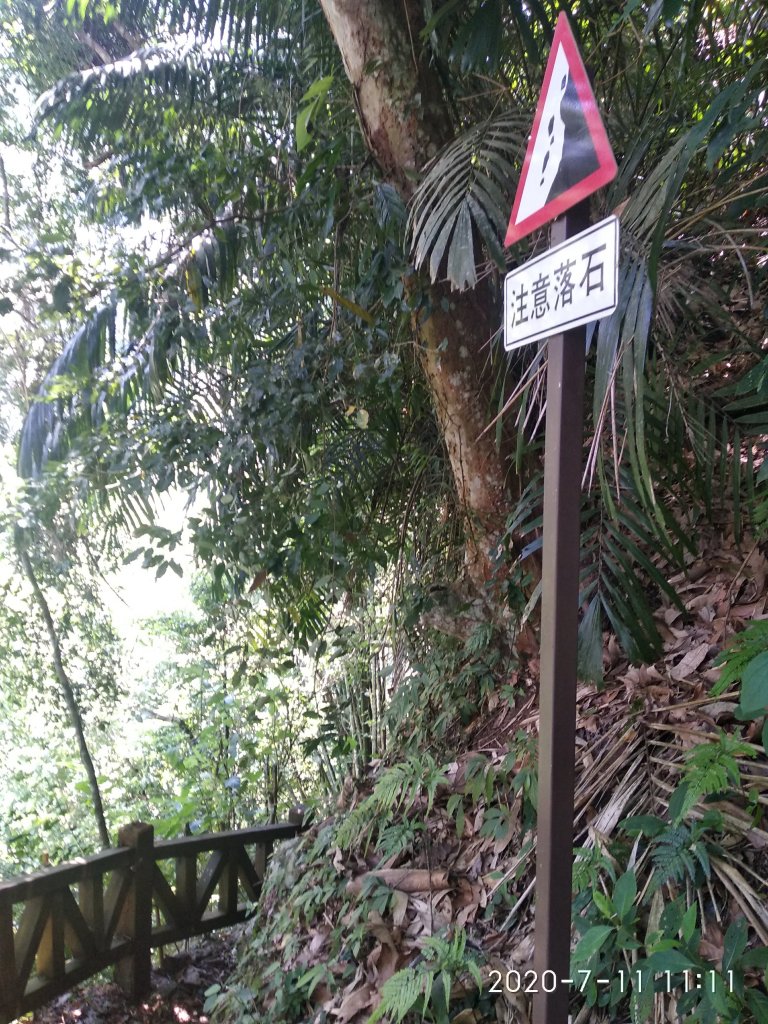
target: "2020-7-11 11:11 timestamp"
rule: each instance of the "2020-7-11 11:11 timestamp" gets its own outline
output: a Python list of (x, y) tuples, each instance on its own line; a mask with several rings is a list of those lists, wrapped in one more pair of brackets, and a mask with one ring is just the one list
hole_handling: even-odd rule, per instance
[[(511, 969), (504, 972), (494, 968), (488, 975), (491, 982), (490, 994), (517, 993), (531, 995), (541, 992), (553, 992), (560, 985), (568, 985), (583, 993), (592, 980), (598, 987), (610, 987), (618, 979), (620, 992), (629, 993), (630, 989), (640, 993), (644, 986), (651, 983), (657, 991), (669, 992), (714, 991), (717, 978), (721, 978), (727, 991), (734, 992), (734, 972), (729, 970), (721, 974), (714, 969), (698, 971), (688, 970), (682, 972), (664, 971), (656, 973), (652, 978), (640, 970), (630, 971), (619, 971), (615, 978), (598, 976), (590, 969), (582, 968), (572, 972), (573, 976), (560, 978), (551, 970), (537, 971), (532, 969), (522, 970)], [(660, 979), (663, 984), (658, 986)]]

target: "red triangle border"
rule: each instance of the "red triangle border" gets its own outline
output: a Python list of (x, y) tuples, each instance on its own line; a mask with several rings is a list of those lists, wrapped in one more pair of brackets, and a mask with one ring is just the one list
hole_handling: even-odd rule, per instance
[[(565, 12), (560, 11), (536, 111), (533, 125), (516, 194), (504, 244), (509, 246), (567, 210), (613, 179), (617, 173), (617, 165), (580, 52)], [(598, 168), (519, 223), (515, 223), (543, 115), (545, 101), (550, 84), (559, 45), (563, 48), (598, 160)]]

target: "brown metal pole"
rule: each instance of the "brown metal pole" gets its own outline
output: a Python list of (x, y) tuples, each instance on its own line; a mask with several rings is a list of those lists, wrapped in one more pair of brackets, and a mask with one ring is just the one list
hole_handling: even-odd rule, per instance
[[(583, 326), (548, 339), (548, 359), (542, 578), (542, 624), (539, 708), (538, 805), (535, 934), (536, 993), (533, 1000), (533, 1024), (566, 1024), (568, 1019), (574, 798), (576, 684), (578, 613), (580, 520), (583, 430), (583, 394), (586, 330)], [(553, 223), (551, 230), (551, 246), (559, 244), (588, 227), (588, 207), (584, 201)]]

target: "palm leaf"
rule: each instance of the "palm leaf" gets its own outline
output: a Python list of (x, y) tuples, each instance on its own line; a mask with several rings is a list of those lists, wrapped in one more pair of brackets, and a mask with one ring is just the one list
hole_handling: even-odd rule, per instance
[(103, 144), (105, 138), (117, 134), (124, 142), (126, 132), (136, 142), (152, 145), (156, 132), (164, 130), (166, 111), (180, 116), (188, 131), (204, 124), (221, 125), (222, 116), (230, 123), (264, 114), (266, 97), (273, 89), (265, 80), (258, 65), (247, 58), (236, 60), (224, 48), (176, 39), (168, 44), (143, 47), (126, 58), (71, 74), (61, 80), (39, 98), (35, 110), (36, 120), (48, 119), (67, 128), (79, 147), (86, 153)]
[(71, 438), (70, 428), (76, 418), (91, 429), (103, 420), (106, 396), (97, 383), (97, 373), (115, 353), (116, 335), (116, 305), (111, 303), (97, 309), (88, 321), (76, 332), (48, 370), (35, 401), (31, 405), (24, 422), (19, 445), (18, 467), (20, 475), (27, 478), (38, 476), (47, 460), (63, 458)]
[(481, 239), (494, 261), (503, 268), (504, 260), (500, 241), (506, 229), (513, 170), (524, 154), (526, 117), (515, 113), (509, 113), (466, 131), (447, 147), (430, 165), (414, 196), (409, 215), (407, 230), (414, 263), (418, 268), (428, 261), (432, 281), (437, 279), (444, 264), (447, 277), (455, 289), (473, 287), (477, 281), (476, 238)]
[[(205, 359), (207, 328), (194, 316), (211, 291), (226, 301), (234, 287), (243, 236), (235, 224), (229, 224), (208, 234), (166, 279), (161, 290), (162, 300), (148, 324), (143, 323), (144, 295), (133, 296), (133, 303), (127, 306), (124, 328), (125, 336), (118, 350), (116, 317), (118, 305), (116, 300), (97, 308), (52, 363), (22, 425), (19, 447), (18, 470), (23, 478), (38, 478), (48, 461), (62, 459), (79, 433), (94, 431), (109, 413), (125, 415), (139, 403), (160, 398), (169, 382)], [(203, 290), (198, 296), (192, 280)]]
[(280, 25), (285, 25), (285, 17), (292, 5), (286, 3), (258, 3), (254, 0), (213, 0), (203, 3), (198, 0), (125, 0), (120, 6), (120, 18), (124, 25), (136, 32), (145, 33), (160, 26), (166, 26), (174, 32), (193, 35), (197, 39), (209, 40), (222, 37), (228, 46), (236, 47), (241, 52), (266, 47), (276, 39)]

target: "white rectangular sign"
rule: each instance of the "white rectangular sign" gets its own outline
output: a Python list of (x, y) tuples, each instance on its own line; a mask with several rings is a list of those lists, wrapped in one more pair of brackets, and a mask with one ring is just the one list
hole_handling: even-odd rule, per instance
[(505, 278), (504, 299), (504, 346), (507, 351), (543, 339), (608, 315), (616, 309), (618, 298), (619, 221), (617, 217), (611, 216), (510, 272)]

